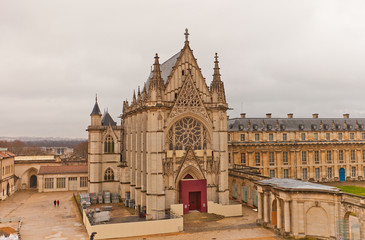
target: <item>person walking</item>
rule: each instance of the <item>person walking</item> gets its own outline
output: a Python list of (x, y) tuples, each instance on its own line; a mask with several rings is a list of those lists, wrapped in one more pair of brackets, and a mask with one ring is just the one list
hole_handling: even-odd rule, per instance
[(56, 207), (56, 203), (57, 203), (55, 199), (54, 201), (54, 207)]
[(59, 207), (59, 200), (57, 200), (57, 207)]

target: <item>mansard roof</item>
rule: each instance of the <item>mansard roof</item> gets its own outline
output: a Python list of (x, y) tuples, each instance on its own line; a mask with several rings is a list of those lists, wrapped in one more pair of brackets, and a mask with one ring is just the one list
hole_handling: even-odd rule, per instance
[(103, 126), (109, 126), (107, 125), (116, 126), (116, 122), (114, 122), (114, 121), (108, 112), (105, 112), (101, 122)]
[(365, 118), (234, 118), (227, 121), (228, 126), (227, 127), (228, 131), (271, 131), (322, 131), (341, 131), (348, 130), (346, 131), (357, 130), (365, 130)]
[[(180, 51), (174, 55), (163, 63), (161, 65), (160, 63), (161, 76), (164, 82), (164, 84), (166, 84), (169, 76), (171, 74), (172, 70), (176, 63), (181, 53), (181, 51)], [(152, 77), (153, 73), (152, 69), (147, 80), (146, 87), (147, 90), (149, 86), (149, 82)]]

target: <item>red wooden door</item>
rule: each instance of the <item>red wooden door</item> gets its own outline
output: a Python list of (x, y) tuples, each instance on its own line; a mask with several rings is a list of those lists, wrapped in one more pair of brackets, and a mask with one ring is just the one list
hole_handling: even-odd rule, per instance
[(198, 210), (198, 204), (201, 204), (199, 203), (198, 203), (199, 197), (199, 193), (201, 192), (189, 192), (189, 210)]

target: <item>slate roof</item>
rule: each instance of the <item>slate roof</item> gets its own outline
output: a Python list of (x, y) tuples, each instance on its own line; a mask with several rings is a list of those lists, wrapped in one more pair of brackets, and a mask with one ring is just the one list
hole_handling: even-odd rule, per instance
[(96, 101), (92, 111), (90, 115), (101, 115), (101, 112), (97, 102)]
[(315, 191), (336, 192), (340, 192), (340, 189), (330, 186), (308, 182), (292, 179), (285, 179), (271, 178), (273, 179), (262, 180), (258, 181), (258, 184), (263, 185), (269, 185), (278, 188), (290, 190), (307, 190)]
[[(161, 76), (165, 84), (167, 83), (168, 77), (171, 74), (172, 70), (176, 63), (179, 56), (180, 56), (181, 52), (182, 51), (180, 51), (164, 62), (165, 63), (160, 64)], [(146, 82), (146, 90), (148, 90), (149, 82), (152, 77), (152, 70)]]
[(278, 131), (330, 131), (337, 130), (335, 131), (352, 130), (365, 130), (365, 118), (234, 118), (227, 121), (228, 127), (227, 125), (228, 131), (271, 131), (269, 130)]
[(59, 174), (78, 173), (88, 173), (88, 166), (86, 165), (69, 165), (65, 166), (41, 166), (38, 172), (38, 175), (55, 174)]
[(103, 126), (109, 126), (107, 125), (116, 126), (116, 123), (112, 118), (108, 112), (105, 112), (101, 122)]

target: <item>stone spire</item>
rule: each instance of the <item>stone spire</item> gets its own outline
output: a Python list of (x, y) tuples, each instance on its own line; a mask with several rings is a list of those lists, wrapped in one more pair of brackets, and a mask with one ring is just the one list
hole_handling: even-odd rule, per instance
[(147, 94), (146, 83), (144, 83), (144, 86), (142, 92), (142, 99), (144, 102), (147, 98)]
[(219, 54), (215, 53), (215, 64), (213, 77), (213, 81), (212, 81), (210, 86), (210, 90), (213, 96), (213, 102), (217, 102), (226, 103), (225, 91), (223, 82), (221, 80), (221, 75), (219, 69), (220, 69), (219, 66), (218, 55)]
[(149, 87), (148, 92), (150, 99), (150, 100), (155, 101), (162, 98), (162, 94), (165, 88), (164, 82), (161, 76), (161, 72), (160, 67), (158, 54), (156, 52), (155, 58), (154, 56), (155, 60), (153, 67), (152, 76), (150, 80), (149, 81)]
[(141, 97), (140, 86), (138, 86), (137, 100), (137, 102), (140, 102), (141, 101)]
[(135, 89), (133, 93), (133, 98), (132, 105), (136, 104), (137, 100), (136, 102), (136, 96)]
[(98, 105), (97, 99), (97, 95), (96, 94), (95, 103), (93, 109), (90, 115), (101, 115), (101, 113), (100, 109)]

